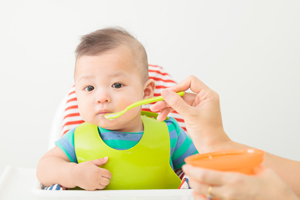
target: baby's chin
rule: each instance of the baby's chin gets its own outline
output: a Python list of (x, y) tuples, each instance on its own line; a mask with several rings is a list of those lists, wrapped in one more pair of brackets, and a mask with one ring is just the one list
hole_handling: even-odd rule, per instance
[(131, 126), (133, 121), (137, 121), (137, 119), (138, 117), (140, 121), (140, 111), (138, 114), (134, 115), (131, 113), (129, 112), (117, 118), (113, 119), (107, 119), (103, 116), (105, 115), (98, 116), (92, 119), (92, 120), (90, 123), (98, 126), (105, 129), (112, 130), (123, 130), (128, 128), (128, 126)]
[(122, 129), (124, 125), (123, 126), (119, 124), (117, 119), (110, 120), (106, 119), (102, 120), (101, 120), (96, 123), (93, 123), (96, 125), (102, 128), (110, 130), (117, 130)]

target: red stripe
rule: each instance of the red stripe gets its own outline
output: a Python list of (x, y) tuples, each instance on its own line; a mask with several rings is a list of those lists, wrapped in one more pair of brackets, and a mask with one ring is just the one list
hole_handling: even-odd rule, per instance
[(70, 106), (65, 109), (65, 111), (72, 109), (78, 109), (78, 105), (72, 105), (74, 106)]
[(75, 89), (74, 91), (72, 91), (67, 95), (71, 95), (75, 93)]
[(178, 189), (181, 189), (182, 185), (185, 183), (185, 179), (184, 181), (183, 179)]
[(73, 121), (67, 122), (63, 125), (63, 129), (65, 126), (72, 125), (78, 125), (84, 123), (84, 120), (79, 120), (77, 121)]
[(184, 171), (180, 177), (181, 180), (184, 176), (185, 174)]
[(65, 119), (69, 117), (77, 117), (81, 115), (78, 113), (72, 113), (67, 115), (62, 119)]
[(162, 69), (163, 68), (157, 65), (148, 64), (148, 66), (155, 67)]
[(152, 70), (150, 69), (147, 71), (157, 73), (162, 75), (165, 76), (169, 76), (169, 74), (168, 73), (164, 73), (158, 70)]
[(161, 96), (161, 94), (159, 93), (154, 93), (153, 95), (154, 97)]
[(164, 89), (169, 87), (161, 85), (156, 85), (155, 89)]
[(143, 111), (147, 111), (152, 112), (149, 108), (142, 108)]
[(62, 135), (62, 136), (66, 134), (69, 130), (70, 129), (66, 130), (65, 130)]
[(75, 125), (80, 124), (84, 122), (84, 120), (77, 120), (79, 121), (74, 121), (66, 122), (63, 126), (63, 127), (69, 125)]
[(78, 101), (77, 100), (76, 96), (75, 98), (72, 98), (67, 101), (67, 103), (74, 101)]
[(165, 80), (160, 78), (154, 77), (149, 78), (155, 80), (153, 81), (158, 81), (169, 82), (176, 83), (176, 82), (170, 79)]
[(153, 95), (154, 97), (159, 96), (160, 96), (160, 93), (153, 93)]
[(180, 118), (175, 118), (174, 116), (174, 118), (176, 121), (184, 123), (184, 119)]
[[(161, 93), (156, 93), (152, 94), (155, 96), (161, 96)], [(175, 110), (174, 113), (176, 112), (178, 114)]]

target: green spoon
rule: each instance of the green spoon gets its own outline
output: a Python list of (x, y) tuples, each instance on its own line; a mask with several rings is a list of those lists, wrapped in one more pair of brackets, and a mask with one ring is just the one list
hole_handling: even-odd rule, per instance
[[(147, 99), (142, 100), (137, 102), (130, 105), (122, 111), (114, 113), (109, 113), (104, 115), (105, 118), (108, 119), (112, 120), (119, 117), (129, 110), (138, 106), (139, 106), (155, 102), (159, 101), (163, 101), (164, 100), (162, 96), (157, 96), (159, 97), (155, 97)], [(181, 97), (182, 96), (186, 93), (182, 92), (178, 92), (177, 95), (178, 93)]]

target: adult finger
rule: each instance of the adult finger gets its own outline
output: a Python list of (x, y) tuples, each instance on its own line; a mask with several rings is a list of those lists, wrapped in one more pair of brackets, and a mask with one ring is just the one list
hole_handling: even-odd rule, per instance
[(224, 196), (222, 196), (224, 193), (224, 188), (223, 186), (209, 185), (201, 183), (194, 179), (190, 178), (189, 180), (189, 184), (196, 194), (197, 193), (199, 195), (208, 195), (209, 192), (212, 196), (217, 197), (219, 198)]
[[(238, 188), (241, 184), (245, 184), (245, 180), (250, 181), (250, 179), (255, 179), (255, 177), (248, 176), (240, 173), (232, 172), (224, 172), (212, 170), (205, 169), (197, 167), (194, 167), (190, 165), (183, 166), (183, 171), (190, 177), (189, 182), (190, 186), (197, 192), (203, 194), (207, 194), (210, 186), (212, 187), (211, 194), (216, 197), (220, 199), (228, 200), (238, 196), (243, 193)], [(235, 198), (238, 199), (244, 199), (242, 198)]]
[(213, 170), (203, 169), (205, 168), (194, 167), (191, 165), (185, 164), (182, 168), (185, 173), (191, 178), (191, 177), (195, 180), (199, 182), (203, 183), (207, 185), (222, 185), (224, 182), (224, 176), (228, 176), (226, 174), (226, 172), (221, 172)]
[(166, 102), (171, 107), (184, 117), (186, 115), (190, 113), (189, 111), (191, 108), (178, 94), (173, 91), (168, 89), (169, 90), (163, 90), (161, 93), (162, 96)]
[(165, 108), (163, 109), (162, 109), (157, 117), (158, 122), (159, 121), (161, 121), (165, 120), (169, 113), (172, 112), (173, 109), (169, 108)]
[(210, 185), (205, 184), (200, 182), (199, 181), (194, 179), (191, 177), (189, 177), (189, 184), (192, 189), (196, 192), (200, 194), (204, 194), (206, 195), (208, 191), (208, 189)]
[[(171, 107), (170, 106), (166, 101), (160, 101), (150, 106), (150, 110), (153, 112), (164, 111), (162, 110), (168, 109), (169, 112), (172, 112), (174, 109)], [(196, 94), (191, 93), (187, 93), (187, 91), (184, 96), (180, 97), (189, 105), (192, 105), (195, 100), (196, 96)]]
[(150, 110), (153, 112), (157, 112), (162, 110), (166, 108), (170, 108), (170, 106), (164, 101), (159, 101), (155, 103), (150, 106)]
[(210, 90), (211, 89), (207, 86), (201, 81), (196, 77), (192, 75), (191, 75), (178, 84), (167, 89), (170, 89), (176, 92), (183, 91), (185, 91), (189, 89), (193, 92), (197, 94), (199, 94), (203, 89), (208, 90)]

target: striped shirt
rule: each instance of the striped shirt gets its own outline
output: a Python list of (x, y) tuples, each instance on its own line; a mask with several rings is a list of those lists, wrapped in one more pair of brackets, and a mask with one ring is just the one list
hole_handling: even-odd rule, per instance
[[(185, 164), (184, 159), (189, 156), (198, 153), (190, 137), (186, 133), (179, 125), (174, 118), (170, 117), (169, 119), (164, 121), (168, 127), (170, 139), (170, 164), (174, 171), (175, 170), (179, 169)], [(129, 149), (136, 145), (140, 140), (142, 138), (143, 132), (123, 132), (113, 131), (105, 129), (98, 127), (99, 134), (103, 141), (110, 147), (118, 150), (122, 150)], [(62, 138), (55, 142), (56, 146), (62, 149), (72, 163), (73, 162), (78, 163), (75, 152), (74, 143), (74, 132), (76, 128), (73, 128), (66, 133)]]

